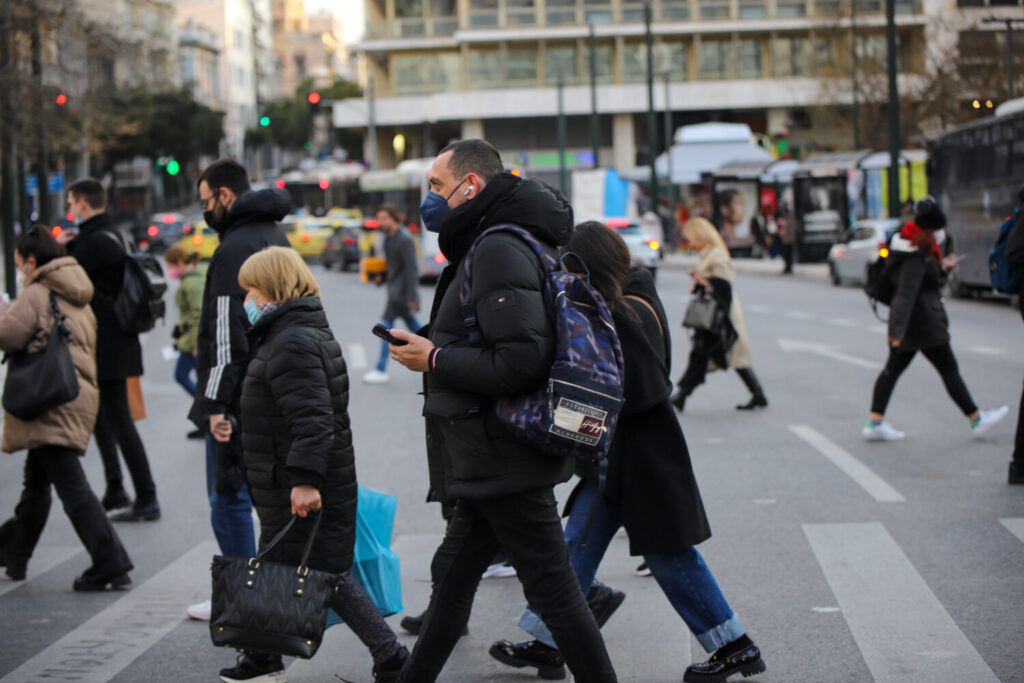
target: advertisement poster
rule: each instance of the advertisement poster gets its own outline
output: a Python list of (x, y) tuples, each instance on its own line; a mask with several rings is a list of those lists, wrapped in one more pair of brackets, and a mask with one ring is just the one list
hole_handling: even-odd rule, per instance
[(715, 183), (715, 223), (727, 246), (748, 246), (752, 244), (751, 223), (758, 212), (760, 201), (757, 180), (736, 180), (734, 181), (720, 181)]

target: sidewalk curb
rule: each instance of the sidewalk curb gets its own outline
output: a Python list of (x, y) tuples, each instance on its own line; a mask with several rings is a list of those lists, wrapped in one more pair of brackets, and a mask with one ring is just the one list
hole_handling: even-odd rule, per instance
[[(769, 276), (777, 276), (781, 275), (783, 268), (782, 258), (772, 259), (737, 258), (732, 260), (735, 270), (739, 273)], [(686, 253), (672, 253), (664, 255), (659, 267), (676, 270), (692, 270), (696, 268), (700, 257), (694, 252)], [(827, 281), (829, 276), (827, 263), (798, 264), (793, 266), (793, 277), (803, 279), (810, 279)]]

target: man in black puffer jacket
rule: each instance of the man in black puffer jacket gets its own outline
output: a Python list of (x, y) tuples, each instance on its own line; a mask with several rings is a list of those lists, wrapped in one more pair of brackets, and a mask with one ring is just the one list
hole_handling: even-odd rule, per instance
[[(255, 552), (250, 499), (236, 463), (240, 463), (238, 437), (231, 438), (226, 416), (238, 417), (242, 383), (250, 357), (250, 345), (247, 336), (250, 324), (243, 305), (246, 291), (238, 283), (239, 269), (249, 256), (270, 246), (291, 246), (278, 222), (291, 210), (290, 198), (283, 189), (251, 190), (246, 169), (232, 159), (220, 159), (209, 165), (200, 176), (197, 187), (206, 223), (219, 234), (220, 242), (210, 262), (206, 280), (196, 348), (197, 390), (189, 418), (201, 429), (208, 432), (206, 439), (206, 474), (212, 526), (222, 554), (231, 557), (251, 557)], [(209, 618), (209, 602), (189, 607), (192, 618)], [(218, 450), (221, 457), (221, 487), (217, 487)]]
[[(1017, 191), (1018, 208), (1016, 209), (1017, 217), (1009, 236), (1006, 249), (1006, 260), (1008, 265), (1016, 271), (1024, 271), (1024, 214), (1024, 184)], [(1019, 485), (1024, 484), (1024, 394), (1022, 394), (1018, 415), (1012, 459), (1009, 464), (1008, 483)], [(1024, 316), (1024, 280), (1018, 296), (1018, 303), (1023, 318)]]
[(420, 209), (427, 230), (439, 231), (439, 244), (449, 263), (439, 281), (430, 317), (429, 339), (395, 329), (393, 335), (410, 343), (391, 347), (393, 357), (411, 370), (424, 372), (428, 462), (433, 499), (456, 505), (444, 539), (431, 566), (434, 589), (417, 644), (402, 680), (434, 681), (467, 623), (478, 582), (500, 545), (515, 568), (526, 596), (548, 626), (568, 666), (579, 681), (614, 681), (615, 675), (599, 631), (570, 566), (552, 487), (572, 476), (572, 459), (547, 453), (513, 439), (494, 416), (494, 399), (528, 393), (545, 382), (553, 360), (555, 341), (542, 296), (543, 270), (528, 244), (507, 232), (486, 237), (473, 253), (472, 302), (481, 339), (471, 339), (459, 300), (463, 259), (476, 238), (490, 226), (511, 222), (529, 231), (552, 252), (572, 234), (572, 211), (563, 197), (545, 184), (505, 173), (498, 152), (483, 140), (464, 140), (450, 144), (435, 158), (430, 177), (431, 190)]

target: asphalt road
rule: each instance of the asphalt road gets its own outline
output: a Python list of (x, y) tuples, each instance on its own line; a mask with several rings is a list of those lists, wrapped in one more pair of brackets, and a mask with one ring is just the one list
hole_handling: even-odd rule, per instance
[[(1008, 404), (1012, 415), (981, 440), (974, 438), (929, 364), (918, 358), (900, 381), (888, 417), (908, 438), (899, 443), (865, 443), (861, 437), (874, 378), (886, 355), (884, 331), (859, 290), (832, 288), (812, 269), (795, 278), (780, 278), (767, 267), (740, 275), (737, 285), (751, 336), (755, 367), (771, 401), (768, 410), (742, 415), (733, 408), (748, 397), (736, 373), (714, 373), (692, 398), (681, 418), (715, 536), (700, 547), (736, 613), (763, 652), (769, 670), (758, 682), (906, 681), (939, 682), (1023, 681), (1019, 639), (1024, 630), (1024, 488), (1005, 485), (1024, 366), (1019, 351), (1024, 332), (1020, 316), (1004, 302), (949, 301), (953, 345), (968, 385), (982, 408)], [(131, 592), (99, 594), (73, 594), (71, 580), (89, 564), (57, 501), (25, 582), (0, 581), (0, 681), (214, 681), (219, 668), (233, 663), (235, 653), (211, 647), (206, 624), (188, 621), (183, 609), (209, 595), (208, 557), (215, 552), (205, 493), (202, 445), (185, 440), (187, 399), (171, 378), (173, 363), (162, 358), (173, 322), (145, 338), (146, 375), (143, 381), (150, 417), (138, 424), (153, 465), (164, 515), (160, 522), (117, 526), (136, 566)], [(406, 613), (419, 613), (429, 592), (429, 560), (444, 530), (438, 507), (424, 502), (426, 478), (418, 377), (392, 365), (390, 384), (369, 387), (358, 380), (380, 351), (369, 331), (383, 307), (383, 291), (358, 282), (356, 276), (316, 268), (333, 328), (342, 343), (352, 376), (351, 411), (360, 484), (399, 497), (393, 548), (401, 555)], [(622, 534), (610, 548), (598, 577), (629, 595), (603, 632), (621, 681), (678, 681), (688, 663), (706, 656), (650, 578), (638, 578)], [(514, 578), (482, 581), (467, 636), (459, 643), (441, 678), (448, 681), (525, 681), (534, 676), (498, 665), (486, 653), (491, 641), (521, 636), (513, 624), (522, 606), (521, 589)], [(290, 664), (290, 681), (371, 681), (369, 654), (342, 625), (330, 630), (316, 659)], [(683, 267), (661, 270), (658, 284), (671, 321), (681, 320), (688, 280)], [(0, 510), (11, 511), (18, 500), (22, 456), (0, 458)], [(682, 372), (690, 344), (674, 322), (674, 376)], [(99, 455), (91, 448), (84, 461), (94, 488), (103, 493)]]

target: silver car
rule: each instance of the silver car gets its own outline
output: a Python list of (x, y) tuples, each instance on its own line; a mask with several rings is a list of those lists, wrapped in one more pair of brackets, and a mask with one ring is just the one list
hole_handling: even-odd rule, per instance
[(864, 284), (867, 266), (878, 258), (879, 250), (885, 247), (889, 236), (903, 224), (901, 219), (865, 219), (856, 222), (845, 232), (841, 241), (833, 244), (828, 254), (827, 260), (831, 281), (838, 286), (844, 284)]
[(650, 237), (637, 222), (624, 218), (607, 218), (604, 222), (609, 228), (613, 228), (622, 237), (628, 248), (633, 262), (646, 268), (655, 276), (660, 257), (660, 244), (657, 240)]

